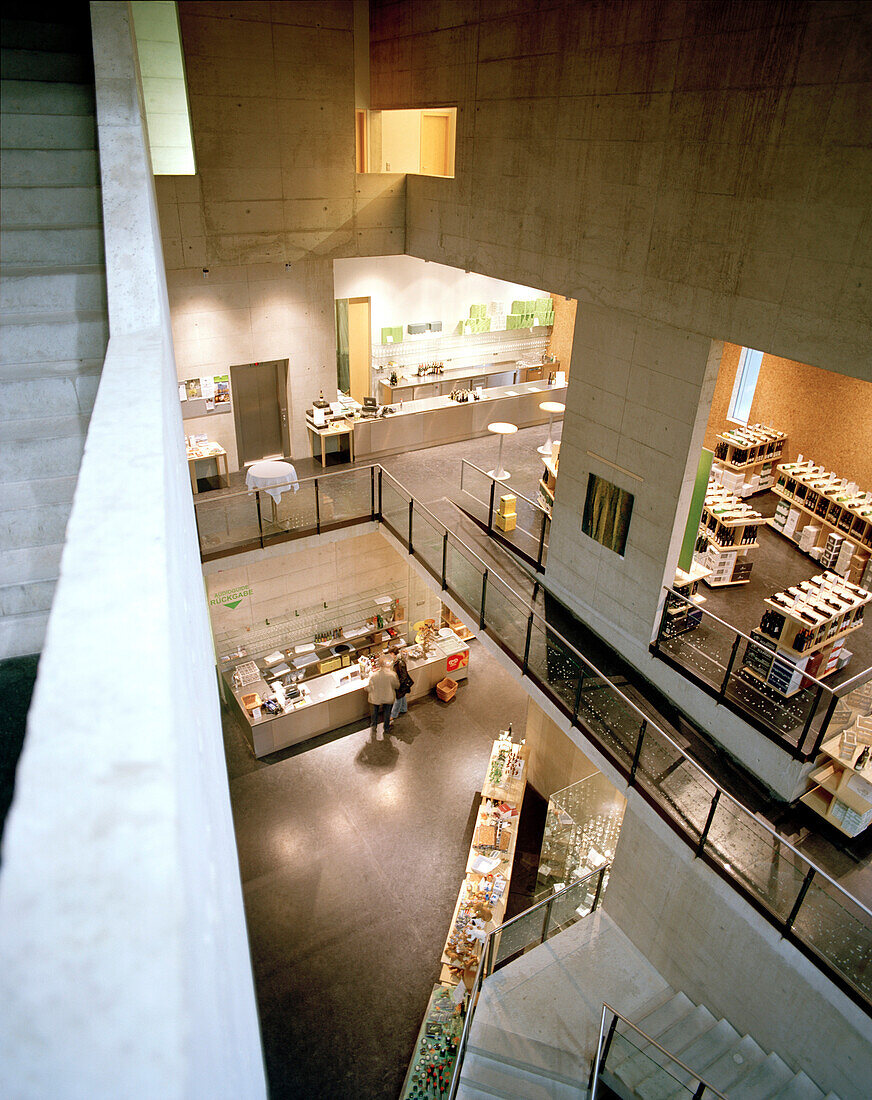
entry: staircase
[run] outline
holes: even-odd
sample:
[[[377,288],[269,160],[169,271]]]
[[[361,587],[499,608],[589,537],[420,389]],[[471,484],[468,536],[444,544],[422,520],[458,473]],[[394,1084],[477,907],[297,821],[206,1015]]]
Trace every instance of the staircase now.
[[[88,3],[25,5],[19,1],[6,6],[2,20],[0,154],[0,446],[5,460],[0,465],[0,659],[41,650],[86,433],[108,339],[99,166],[97,147]]]
[[[575,1055],[527,1037],[509,1033],[488,1025],[477,1029],[475,1043],[468,1044],[464,1058],[457,1096],[459,1100],[473,1100],[497,1097],[508,1100],[582,1100],[587,1094],[589,1067]]]
[[[725,1096],[739,1100],[837,1100],[834,1093],[825,1094],[804,1072],[794,1073],[775,1053],[767,1053],[748,1035],[743,1036],[724,1019],[718,1019],[703,1006],[696,1005],[682,993],[670,990],[647,1006],[635,1021],[639,1028]],[[655,1048],[632,1030],[621,1031],[620,1023],[611,1044],[602,1081],[624,1100],[662,1100],[689,1095],[684,1086],[694,1090],[697,1081],[673,1062],[663,1058]]]

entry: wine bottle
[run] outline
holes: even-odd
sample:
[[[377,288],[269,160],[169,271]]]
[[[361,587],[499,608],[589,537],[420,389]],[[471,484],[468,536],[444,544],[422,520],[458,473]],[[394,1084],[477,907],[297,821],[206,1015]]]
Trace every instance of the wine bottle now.
[[[870,750],[869,746],[865,746],[859,756],[854,767],[857,770],[863,770],[869,761],[870,754]]]

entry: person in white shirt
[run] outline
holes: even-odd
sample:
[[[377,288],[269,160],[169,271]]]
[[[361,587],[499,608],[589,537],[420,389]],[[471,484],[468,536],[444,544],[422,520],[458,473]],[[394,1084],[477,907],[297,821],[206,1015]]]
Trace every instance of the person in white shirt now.
[[[396,698],[396,691],[399,686],[399,680],[391,665],[390,658],[382,655],[376,668],[370,675],[367,682],[367,692],[371,710],[371,738],[377,740],[377,729],[379,721],[383,721],[383,731],[385,736],[389,735],[391,727],[391,711]]]

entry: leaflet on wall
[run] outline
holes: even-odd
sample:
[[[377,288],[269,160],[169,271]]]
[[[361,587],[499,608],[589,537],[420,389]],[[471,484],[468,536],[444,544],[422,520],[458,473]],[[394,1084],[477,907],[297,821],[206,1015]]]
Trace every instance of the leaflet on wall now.
[[[208,401],[213,400],[214,394],[214,378],[211,376],[204,376],[199,379],[200,384],[201,396]]]
[[[188,400],[189,399],[196,399],[202,397],[200,378],[186,380],[184,383]]]
[[[178,390],[179,388],[179,400],[182,402],[186,401],[187,397],[185,385],[184,383],[179,383]]]
[[[229,375],[214,376],[214,399],[216,404],[230,403],[230,384]]]

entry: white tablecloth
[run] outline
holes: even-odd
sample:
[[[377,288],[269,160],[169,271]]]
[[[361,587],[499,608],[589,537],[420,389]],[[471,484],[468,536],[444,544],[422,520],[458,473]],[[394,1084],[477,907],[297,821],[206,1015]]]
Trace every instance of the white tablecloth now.
[[[296,493],[300,488],[294,466],[290,463],[278,460],[266,460],[254,464],[248,468],[246,475],[246,485],[250,492],[263,489],[278,504],[283,493],[291,489]]]

